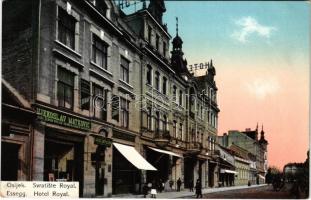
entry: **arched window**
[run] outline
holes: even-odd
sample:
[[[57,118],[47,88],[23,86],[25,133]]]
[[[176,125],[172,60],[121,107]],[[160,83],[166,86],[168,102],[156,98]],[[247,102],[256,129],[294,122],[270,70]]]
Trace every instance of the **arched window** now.
[[[176,102],[177,98],[177,88],[174,84],[173,89],[173,101]]]
[[[159,131],[160,121],[160,115],[159,111],[156,111],[155,115],[156,113],[155,118],[155,131]]]
[[[167,116],[165,115],[163,115],[163,131],[166,131],[167,129]]]
[[[163,77],[162,89],[162,93],[166,95],[167,91],[167,78],[165,77]]]
[[[152,85],[152,67],[149,65],[147,65],[147,68],[146,81],[147,84]]]
[[[155,87],[159,92],[160,88],[160,76],[159,72],[155,72]]]

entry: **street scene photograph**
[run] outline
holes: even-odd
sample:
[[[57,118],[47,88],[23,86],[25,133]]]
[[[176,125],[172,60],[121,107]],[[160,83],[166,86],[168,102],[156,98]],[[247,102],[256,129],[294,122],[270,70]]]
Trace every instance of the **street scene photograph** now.
[[[181,199],[309,199],[309,185],[310,72],[310,1],[208,1],[156,0],[1,0],[1,151],[0,198],[39,198],[46,199],[89,198],[136,199],[140,198]]]

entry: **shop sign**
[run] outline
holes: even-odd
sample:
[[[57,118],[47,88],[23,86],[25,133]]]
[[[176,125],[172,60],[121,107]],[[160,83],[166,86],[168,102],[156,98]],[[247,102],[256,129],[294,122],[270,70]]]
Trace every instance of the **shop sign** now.
[[[110,147],[112,143],[112,139],[103,137],[95,137],[94,140],[94,144],[101,145],[101,146]]]
[[[84,130],[88,130],[87,131],[91,129],[91,122],[75,117],[62,113],[44,108],[37,108],[37,113],[39,117],[39,119],[43,120],[43,121],[52,123],[68,127],[73,128]]]

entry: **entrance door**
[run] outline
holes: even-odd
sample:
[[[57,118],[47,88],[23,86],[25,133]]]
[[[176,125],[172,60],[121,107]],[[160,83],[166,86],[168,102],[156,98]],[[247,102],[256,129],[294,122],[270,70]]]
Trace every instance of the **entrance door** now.
[[[1,180],[6,181],[14,181],[18,180],[18,171],[20,162],[19,161],[18,156],[20,145],[4,142],[2,142],[1,153]]]
[[[105,161],[105,148],[101,146],[98,146],[95,154],[96,170],[95,183],[96,191],[96,195],[98,195],[99,196],[104,194],[105,175],[105,167],[104,169]]]
[[[189,188],[190,186],[190,181],[192,180],[194,184],[196,183],[194,179],[194,172],[195,160],[192,158],[185,158],[184,161],[184,186],[185,188]]]
[[[209,163],[208,170],[208,179],[209,187],[214,187],[214,176],[215,164],[211,163]]]

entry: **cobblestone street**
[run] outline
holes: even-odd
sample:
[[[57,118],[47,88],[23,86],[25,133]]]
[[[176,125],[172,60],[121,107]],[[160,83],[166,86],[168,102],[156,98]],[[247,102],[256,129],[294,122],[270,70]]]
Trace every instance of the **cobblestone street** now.
[[[279,191],[274,191],[272,185],[265,185],[267,186],[242,189],[233,190],[217,192],[211,193],[203,194],[203,198],[206,199],[295,199],[295,197],[294,196],[290,194],[291,185],[287,185]],[[305,193],[304,195],[301,191],[300,196],[300,198],[306,198]],[[183,197],[186,198],[195,198],[195,196],[190,196],[192,197]]]

